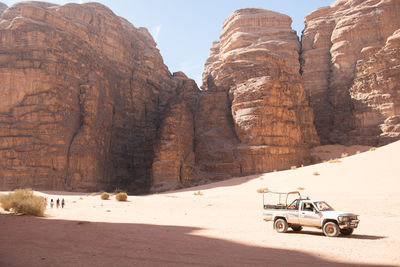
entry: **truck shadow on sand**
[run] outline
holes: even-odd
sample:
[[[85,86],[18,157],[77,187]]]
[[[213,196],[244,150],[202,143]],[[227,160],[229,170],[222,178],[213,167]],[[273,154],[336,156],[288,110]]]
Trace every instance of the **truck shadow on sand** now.
[[[355,239],[372,240],[378,240],[387,238],[387,236],[383,236],[367,235],[353,234],[348,236],[344,235],[341,235],[335,238]],[[304,235],[309,235],[320,236],[325,238],[329,238],[330,237],[326,237],[322,232],[314,231],[303,230],[303,231],[296,232],[294,231],[289,231],[284,234]]]
[[[195,233],[203,229],[193,227],[171,226],[127,223],[109,223],[57,220],[24,216],[0,215],[0,234],[2,241],[0,245],[0,266],[190,266],[323,266],[373,266],[375,265],[342,263],[324,259],[314,255],[298,251],[253,246],[205,236],[201,236]]]

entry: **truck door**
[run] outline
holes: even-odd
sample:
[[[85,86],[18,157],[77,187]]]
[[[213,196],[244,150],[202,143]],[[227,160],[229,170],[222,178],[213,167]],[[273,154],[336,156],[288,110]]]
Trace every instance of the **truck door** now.
[[[299,220],[300,220],[300,224],[307,226],[320,226],[320,214],[316,213],[316,209],[313,204],[312,202],[302,202],[301,205],[300,215]]]
[[[287,219],[288,223],[293,224],[299,224],[299,203],[300,201],[296,199],[292,203],[288,205],[287,210]]]

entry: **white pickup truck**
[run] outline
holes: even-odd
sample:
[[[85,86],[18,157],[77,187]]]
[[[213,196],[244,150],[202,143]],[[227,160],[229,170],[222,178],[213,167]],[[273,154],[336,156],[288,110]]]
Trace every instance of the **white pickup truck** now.
[[[357,214],[336,211],[330,206],[326,202],[317,200],[303,199],[298,191],[284,193],[265,190],[263,194],[263,216],[265,221],[274,221],[273,225],[277,232],[282,233],[286,233],[289,227],[293,229],[293,231],[301,231],[304,226],[320,228],[326,236],[332,237],[336,237],[340,234],[347,235],[352,235],[354,228],[358,227],[359,222]]]

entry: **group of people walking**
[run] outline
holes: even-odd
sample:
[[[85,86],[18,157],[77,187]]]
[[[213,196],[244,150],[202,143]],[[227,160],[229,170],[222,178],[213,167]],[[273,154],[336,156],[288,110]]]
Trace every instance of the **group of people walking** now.
[[[58,198],[56,201],[56,206],[57,210],[60,206],[61,203],[61,206],[63,209],[65,205],[65,201],[63,198],[60,203],[60,201]],[[52,198],[50,202],[50,207],[53,208],[54,204],[54,202]]]

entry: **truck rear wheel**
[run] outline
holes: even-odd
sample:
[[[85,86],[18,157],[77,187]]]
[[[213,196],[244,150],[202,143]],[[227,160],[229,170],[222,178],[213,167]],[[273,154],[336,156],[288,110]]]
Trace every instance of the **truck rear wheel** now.
[[[353,233],[354,229],[352,228],[344,228],[346,229],[342,229],[340,230],[341,234],[346,235],[351,235]]]
[[[275,228],[278,233],[283,233],[287,232],[288,228],[288,224],[287,224],[286,220],[282,219],[277,219],[274,224]]]
[[[293,225],[290,227],[294,230],[292,231],[298,232],[302,230],[304,228],[300,225]]]
[[[323,228],[323,232],[326,236],[331,237],[337,237],[340,233],[340,229],[338,225],[336,223],[332,222],[328,222],[324,224]]]

